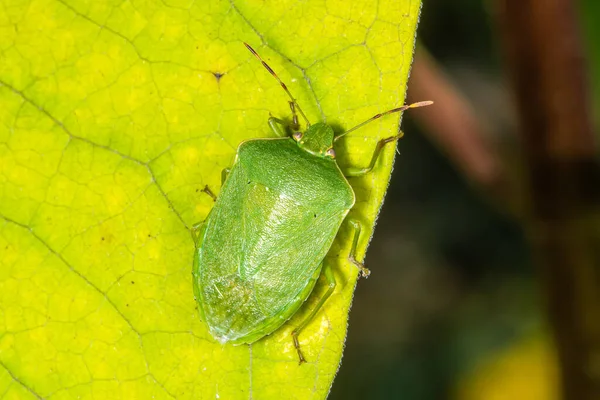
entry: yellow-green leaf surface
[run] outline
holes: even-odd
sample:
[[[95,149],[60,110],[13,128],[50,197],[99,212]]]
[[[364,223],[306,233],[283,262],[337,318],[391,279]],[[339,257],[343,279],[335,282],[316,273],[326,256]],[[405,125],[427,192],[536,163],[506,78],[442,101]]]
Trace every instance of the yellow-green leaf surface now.
[[[329,0],[290,1],[96,0],[1,0],[0,15],[0,397],[6,399],[51,398],[138,399],[302,399],[326,397],[340,362],[357,271],[347,260],[351,230],[344,226],[328,256],[333,262],[338,285],[332,298],[301,334],[301,343],[309,363],[299,366],[289,332],[325,290],[322,280],[300,313],[276,333],[250,346],[221,345],[213,340],[199,316],[192,289],[191,271],[194,246],[189,228],[206,217],[213,203],[201,190],[206,184],[218,192],[221,170],[231,164],[237,145],[245,139],[272,136],[267,125],[268,114],[289,119],[290,112],[285,93],[241,43],[250,42],[287,83],[312,122],[325,120],[338,129],[349,128],[376,113],[403,103],[420,4],[418,0],[343,1]],[[394,152],[390,145],[371,176],[351,180],[359,201],[351,214],[365,222],[368,230],[358,246],[362,257],[387,185]],[[366,165],[378,139],[397,133],[398,115],[387,117],[349,135],[337,153],[342,164]]]

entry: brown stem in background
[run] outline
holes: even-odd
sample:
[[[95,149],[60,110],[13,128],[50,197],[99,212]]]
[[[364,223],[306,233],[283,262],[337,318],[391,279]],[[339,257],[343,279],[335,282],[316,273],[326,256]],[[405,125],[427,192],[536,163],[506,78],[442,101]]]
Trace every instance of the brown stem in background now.
[[[411,101],[426,100],[435,100],[434,106],[428,108],[426,112],[414,112],[410,115],[448,155],[461,170],[469,180],[493,193],[499,192],[504,178],[499,157],[489,139],[485,126],[477,116],[468,101],[450,81],[426,50],[419,45],[415,54],[413,67],[409,83],[408,93]]]
[[[588,96],[582,49],[573,2],[569,0],[496,0],[501,38],[515,93],[520,123],[525,161],[528,169],[529,207],[526,221],[545,297],[550,326],[553,331],[562,372],[563,399],[571,400],[600,400],[600,227],[598,204],[600,200],[600,176],[588,107]]]

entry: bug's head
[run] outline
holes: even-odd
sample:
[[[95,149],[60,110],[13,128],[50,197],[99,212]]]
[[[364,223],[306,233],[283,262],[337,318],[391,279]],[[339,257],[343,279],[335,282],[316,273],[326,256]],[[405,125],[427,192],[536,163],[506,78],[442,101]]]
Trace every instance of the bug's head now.
[[[333,148],[334,134],[333,129],[328,125],[322,122],[319,122],[308,127],[305,132],[295,132],[293,135],[294,140],[297,142],[299,147],[312,154],[331,159],[335,158],[335,152]]]
[[[333,146],[334,142],[351,132],[377,119],[389,114],[401,112],[410,108],[414,108],[426,106],[433,104],[433,101],[422,101],[399,107],[377,114],[367,120],[336,136],[335,136],[332,128],[323,122],[312,125],[286,86],[272,69],[249,44],[243,42],[247,48],[262,64],[267,70],[279,83],[282,88],[290,98],[290,106],[294,115],[293,124],[297,129],[298,123],[296,115],[296,111],[301,115],[308,127],[305,132],[294,132],[293,137],[297,142],[300,148],[312,154],[326,158],[335,159],[335,152]]]

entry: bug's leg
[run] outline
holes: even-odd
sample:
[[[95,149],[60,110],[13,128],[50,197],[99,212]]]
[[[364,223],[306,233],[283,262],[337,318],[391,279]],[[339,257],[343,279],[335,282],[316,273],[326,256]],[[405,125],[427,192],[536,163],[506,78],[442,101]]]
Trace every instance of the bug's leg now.
[[[329,265],[324,260],[323,272],[328,284],[328,288],[324,295],[321,298],[318,303],[308,316],[293,330],[291,334],[293,338],[294,344],[298,354],[299,360],[299,364],[306,362],[301,350],[299,341],[298,336],[302,329],[311,321],[327,300],[333,292],[336,286],[336,281],[332,270]]]
[[[275,117],[271,116],[268,120],[269,125],[272,131],[279,137],[287,137],[288,133],[285,126],[289,126],[293,132],[297,132],[300,128],[297,115],[296,106],[294,102],[290,101],[289,105],[292,112],[292,120],[289,125],[284,121]]]
[[[209,196],[216,202],[217,198],[217,197],[212,191],[209,187],[210,186],[206,185],[205,186],[201,191],[201,192],[205,193]]]
[[[204,226],[205,221],[203,221],[193,225],[191,229],[191,234],[195,244],[199,240],[197,239],[201,236],[201,232]],[[213,200],[214,201],[216,201],[216,197],[209,187],[205,185],[204,189],[200,190],[210,196]]]
[[[224,168],[221,173],[221,186],[223,185],[228,176],[230,172],[230,169],[228,168]]]
[[[356,266],[360,271],[361,277],[367,278],[370,274],[370,270],[365,267],[363,263],[359,262],[356,258],[356,251],[362,228],[361,223],[357,220],[353,219],[349,219],[348,221],[350,225],[354,228],[354,235],[352,245],[348,256],[348,260]]]
[[[370,162],[368,166],[363,168],[355,167],[351,167],[347,168],[344,172],[345,176],[352,177],[362,176],[370,173],[373,169],[380,155],[382,150],[387,144],[395,141],[399,139],[404,135],[401,131],[399,134],[394,136],[383,139],[378,142]]]
[[[271,116],[268,120],[268,123],[272,131],[279,137],[284,137],[288,136],[288,135],[285,128],[286,124],[285,121],[282,120]]]
[[[217,195],[215,195],[208,185],[204,185],[206,186],[200,191],[206,194],[212,198],[215,203],[217,199]],[[225,181],[230,171],[230,168],[226,168],[221,171],[221,187]]]
[[[201,222],[193,225],[191,229],[192,236],[195,242],[196,242],[198,238],[203,227],[205,221]],[[201,191],[201,192],[205,193],[212,198],[212,199],[216,203],[217,197],[207,184]],[[226,168],[221,171],[221,187],[229,174],[230,170],[229,168]]]
[[[205,222],[206,221],[202,221],[202,222],[196,224],[192,226],[191,230],[192,238],[195,244],[196,242],[197,244],[198,239],[201,235],[201,230],[202,232]]]

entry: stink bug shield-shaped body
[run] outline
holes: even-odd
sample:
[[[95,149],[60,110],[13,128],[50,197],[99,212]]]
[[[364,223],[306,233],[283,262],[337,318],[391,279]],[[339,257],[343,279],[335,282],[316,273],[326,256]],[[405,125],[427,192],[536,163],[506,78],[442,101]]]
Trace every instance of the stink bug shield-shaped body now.
[[[324,123],[311,124],[285,85],[252,48],[245,44],[279,82],[290,98],[293,120],[289,127],[296,131],[288,137],[283,122],[271,117],[268,124],[281,138],[247,140],[239,145],[233,165],[227,174],[213,208],[205,221],[194,228],[196,247],[193,270],[193,287],[203,318],[212,334],[219,342],[237,344],[252,343],[275,331],[297,311],[311,293],[318,277],[323,272],[329,284],[328,290],[308,316],[292,333],[300,362],[305,361],[298,340],[298,332],[310,321],[334,290],[335,280],[329,266],[324,260],[341,225],[355,202],[355,195],[345,176],[360,176],[371,171],[383,147],[388,143],[398,139],[400,134],[383,140],[378,143],[369,166],[365,168],[350,168],[344,175],[335,159],[334,142],[347,133],[385,114],[429,104],[424,102],[398,108],[375,116],[354,128],[336,136],[332,128]],[[354,256],[361,229],[358,221],[350,221],[354,228],[354,240],[348,259],[359,268],[364,277],[370,273]],[[305,132],[299,132],[297,111],[308,125]],[[206,192],[213,197],[212,193],[207,187]]]

